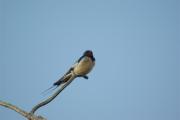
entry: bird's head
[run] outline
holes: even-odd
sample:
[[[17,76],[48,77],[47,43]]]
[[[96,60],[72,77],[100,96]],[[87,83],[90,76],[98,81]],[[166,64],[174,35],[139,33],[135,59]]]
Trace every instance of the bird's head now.
[[[86,50],[83,55],[85,56],[92,57],[93,57],[93,52],[90,50]]]

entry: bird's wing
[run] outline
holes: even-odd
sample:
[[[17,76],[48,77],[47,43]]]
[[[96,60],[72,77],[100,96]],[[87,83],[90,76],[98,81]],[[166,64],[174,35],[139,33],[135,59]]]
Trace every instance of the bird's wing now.
[[[68,71],[68,72],[66,72],[66,74],[64,74],[64,76],[63,76],[52,85],[56,85],[59,86],[61,83],[67,82],[68,79],[67,79],[67,76],[69,76],[69,74],[71,74],[71,72],[73,70],[73,68],[70,68]],[[68,78],[69,78],[69,77]]]
[[[68,81],[71,76],[71,72],[75,69],[73,68],[77,66],[76,65],[79,63],[77,61],[74,65],[73,63],[73,67],[72,65],[71,67],[66,73],[66,75],[65,73],[63,77],[62,77],[52,85],[56,86],[55,85],[59,86],[60,84]]]
[[[76,63],[79,63],[85,56],[84,55],[82,56],[78,59]]]
[[[69,81],[68,80],[71,76],[71,71],[75,68],[71,67],[68,71],[67,73],[66,71],[66,75],[65,73],[63,77],[62,77],[53,84],[54,85],[42,92],[42,94],[44,94],[51,90],[53,91],[55,89],[62,83]]]

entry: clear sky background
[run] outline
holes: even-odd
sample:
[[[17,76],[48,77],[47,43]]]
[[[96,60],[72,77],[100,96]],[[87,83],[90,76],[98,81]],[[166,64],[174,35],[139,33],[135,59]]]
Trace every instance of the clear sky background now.
[[[37,113],[51,120],[149,120],[180,120],[180,0],[77,0],[0,0],[0,99],[16,105],[25,110],[30,111],[33,106],[48,96],[41,95],[41,92],[48,88],[67,71],[70,66],[80,57],[85,50],[89,49],[93,50],[96,60],[96,66],[90,74],[88,80],[78,78],[67,88],[52,102],[46,106],[39,109]],[[0,120],[25,120],[22,116],[8,109],[0,107]]]

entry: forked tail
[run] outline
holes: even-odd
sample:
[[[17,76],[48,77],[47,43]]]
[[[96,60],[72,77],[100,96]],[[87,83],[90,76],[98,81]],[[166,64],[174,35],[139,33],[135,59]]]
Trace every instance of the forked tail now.
[[[43,95],[45,95],[55,90],[58,86],[52,85],[54,86],[52,86],[41,93]]]

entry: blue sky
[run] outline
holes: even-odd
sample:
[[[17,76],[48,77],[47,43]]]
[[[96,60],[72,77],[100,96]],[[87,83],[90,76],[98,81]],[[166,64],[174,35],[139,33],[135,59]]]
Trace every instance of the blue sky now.
[[[180,56],[180,2],[177,0],[93,0],[89,1],[83,0],[30,0],[0,0],[0,53],[1,57],[0,62],[0,99],[16,105],[25,110],[30,111],[33,106],[48,96],[41,95],[41,92],[49,87],[66,72],[69,67],[80,57],[85,50],[89,49],[93,50],[96,60],[96,66],[90,74],[88,80],[78,78],[67,88],[52,102],[36,112],[50,120],[66,119],[71,120],[107,120],[111,119],[120,120],[180,120]],[[0,119],[12,120],[23,120],[25,119],[13,111],[0,107]]]

